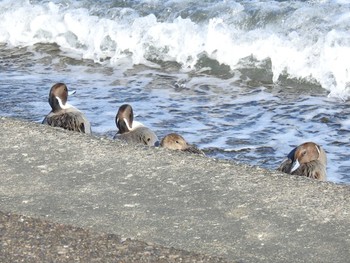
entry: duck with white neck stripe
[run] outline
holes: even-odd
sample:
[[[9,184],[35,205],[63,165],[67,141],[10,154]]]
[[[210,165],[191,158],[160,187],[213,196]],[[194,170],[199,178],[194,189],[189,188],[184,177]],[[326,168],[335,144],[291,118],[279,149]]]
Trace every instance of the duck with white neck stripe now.
[[[82,112],[68,103],[68,90],[67,86],[63,83],[56,83],[51,89],[49,95],[49,103],[52,109],[50,113],[45,117],[41,124],[49,125],[55,127],[60,127],[68,130],[91,134],[91,127],[90,123]]]
[[[159,141],[156,135],[153,131],[146,127],[141,123],[134,120],[133,110],[130,104],[123,104],[119,109],[116,116],[115,122],[118,129],[119,130],[113,138],[124,141],[131,144],[141,144],[149,146],[155,146]]]

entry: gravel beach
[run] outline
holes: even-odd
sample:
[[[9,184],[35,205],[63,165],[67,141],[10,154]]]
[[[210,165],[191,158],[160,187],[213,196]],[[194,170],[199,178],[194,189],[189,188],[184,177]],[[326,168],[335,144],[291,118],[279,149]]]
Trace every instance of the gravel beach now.
[[[21,216],[13,214],[0,212],[0,229],[1,243],[0,262],[108,262],[204,262],[213,263],[228,262],[217,257],[212,257],[189,252],[182,250],[160,246],[155,244],[150,244],[140,241],[128,239],[123,239],[114,234],[108,234],[98,233],[80,228],[67,225],[50,222],[25,216]]]

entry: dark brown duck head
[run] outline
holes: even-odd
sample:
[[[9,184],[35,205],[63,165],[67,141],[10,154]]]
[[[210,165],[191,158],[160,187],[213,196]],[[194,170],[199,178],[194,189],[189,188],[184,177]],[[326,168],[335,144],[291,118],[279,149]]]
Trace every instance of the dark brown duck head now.
[[[118,129],[120,134],[126,133],[132,130],[133,122],[133,118],[134,118],[133,114],[133,110],[130,104],[122,104],[124,105],[120,106],[115,119],[116,125]]]
[[[71,105],[67,104],[68,96],[68,90],[67,86],[63,83],[57,83],[51,87],[49,95],[49,100],[48,100],[53,112],[56,112],[62,109],[65,109],[71,107],[69,106]]]

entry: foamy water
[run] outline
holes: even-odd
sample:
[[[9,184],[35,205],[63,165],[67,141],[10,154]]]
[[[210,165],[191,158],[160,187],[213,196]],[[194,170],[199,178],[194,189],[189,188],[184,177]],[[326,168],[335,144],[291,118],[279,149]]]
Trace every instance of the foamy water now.
[[[207,2],[195,1],[10,1],[0,1],[0,114],[39,122],[49,110],[47,99],[49,89],[57,81],[67,82],[69,88],[77,90],[76,94],[70,98],[70,103],[84,111],[92,123],[93,132],[98,135],[113,136],[116,130],[114,119],[118,107],[124,103],[132,103],[138,120],[153,128],[160,138],[170,132],[179,132],[189,141],[205,149],[210,156],[228,159],[274,169],[293,147],[305,141],[312,140],[322,145],[328,153],[329,161],[328,170],[330,182],[350,182],[348,172],[350,165],[348,149],[350,128],[348,99],[349,95],[350,39],[348,32],[350,21],[350,5],[345,1],[213,1]]]

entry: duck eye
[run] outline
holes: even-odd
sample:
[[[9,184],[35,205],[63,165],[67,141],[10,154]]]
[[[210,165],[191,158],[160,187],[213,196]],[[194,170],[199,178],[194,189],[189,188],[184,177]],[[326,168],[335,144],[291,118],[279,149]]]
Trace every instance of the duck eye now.
[[[176,141],[177,144],[179,144],[179,141]]]

